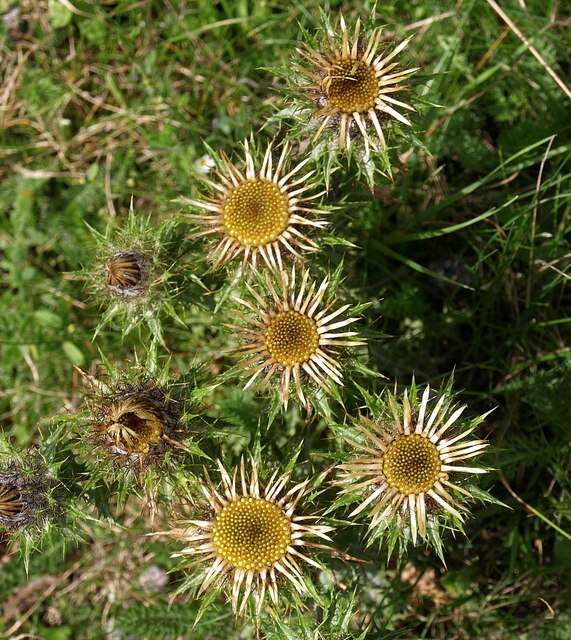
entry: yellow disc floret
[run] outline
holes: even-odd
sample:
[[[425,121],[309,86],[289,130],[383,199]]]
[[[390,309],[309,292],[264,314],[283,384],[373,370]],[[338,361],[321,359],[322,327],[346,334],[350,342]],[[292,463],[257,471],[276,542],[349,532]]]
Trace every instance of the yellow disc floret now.
[[[335,110],[342,113],[364,113],[375,107],[375,102],[379,92],[379,85],[375,70],[372,66],[361,60],[339,60],[330,70],[324,84],[324,89],[331,107]]]
[[[262,498],[252,497],[242,497],[226,505],[217,516],[213,525],[212,540],[218,555],[235,568],[251,571],[258,571],[284,559],[291,541],[291,522],[279,506]]]
[[[317,350],[319,343],[319,336],[316,323],[313,319],[297,311],[290,310],[279,313],[271,319],[264,337],[266,347],[275,361],[284,366],[292,366],[306,362]]]
[[[384,454],[383,473],[389,486],[396,489],[402,494],[406,495],[423,493],[432,488],[440,476],[441,464],[438,448],[427,438],[419,434],[410,435],[399,435],[391,442]]]
[[[222,210],[222,222],[229,235],[234,238],[243,246],[261,246],[274,241],[281,235],[288,225],[290,215],[288,195],[282,191],[273,181],[257,179],[246,181],[232,189],[224,202]]]

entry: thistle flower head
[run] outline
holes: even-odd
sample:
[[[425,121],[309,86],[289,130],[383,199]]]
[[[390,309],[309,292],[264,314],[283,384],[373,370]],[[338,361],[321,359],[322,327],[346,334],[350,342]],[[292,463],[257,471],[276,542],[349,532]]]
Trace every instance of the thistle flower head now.
[[[273,603],[277,603],[281,581],[287,580],[301,596],[308,592],[300,561],[320,568],[317,561],[302,551],[312,548],[330,548],[315,541],[316,537],[329,543],[331,527],[315,523],[317,515],[299,515],[299,506],[308,490],[309,479],[287,489],[290,478],[289,471],[279,476],[277,469],[264,487],[259,480],[256,462],[252,461],[250,474],[246,473],[244,459],[230,474],[218,460],[222,487],[217,487],[208,476],[201,484],[201,490],[206,502],[207,515],[199,520],[183,520],[168,533],[186,544],[184,549],[175,555],[191,559],[193,564],[203,564],[204,576],[198,594],[228,585],[234,612],[240,616],[244,611],[250,598],[254,598],[257,614],[261,612],[267,590]]]
[[[299,402],[309,410],[310,404],[303,390],[302,382],[310,381],[326,392],[331,392],[333,385],[343,386],[341,366],[335,356],[338,349],[365,344],[356,332],[344,329],[357,321],[356,317],[344,318],[343,314],[350,308],[349,304],[335,308],[333,301],[324,301],[330,284],[330,277],[325,277],[319,286],[311,280],[308,270],[298,273],[294,265],[289,273],[282,270],[278,277],[265,276],[266,292],[258,291],[248,284],[245,285],[251,297],[247,299],[237,298],[237,302],[247,310],[247,315],[239,314],[242,324],[230,326],[240,333],[243,344],[237,351],[245,356],[239,364],[252,374],[245,388],[261,380],[261,386],[267,385],[272,378],[278,378],[282,404],[287,408],[292,379]]]
[[[184,199],[194,209],[201,209],[203,213],[190,215],[191,219],[204,228],[197,236],[212,236],[215,240],[208,256],[216,268],[241,256],[243,266],[250,265],[255,268],[260,259],[269,267],[275,269],[282,268],[282,251],[300,259],[301,253],[318,251],[318,244],[301,230],[310,227],[322,229],[327,223],[317,217],[325,212],[312,206],[312,201],[320,197],[324,192],[316,192],[316,183],[311,179],[315,172],[300,173],[309,161],[309,157],[289,169],[289,146],[285,143],[276,162],[274,162],[272,143],[268,145],[260,166],[256,168],[256,160],[249,143],[244,141],[245,162],[243,167],[236,166],[221,152],[220,157],[220,168],[212,179],[202,178],[212,193],[203,200]]]
[[[381,49],[381,28],[375,28],[367,35],[361,33],[361,21],[357,20],[351,34],[342,13],[339,19],[338,34],[328,21],[325,28],[328,37],[311,44],[306,43],[297,51],[302,59],[297,67],[298,73],[294,81],[294,97],[306,105],[299,114],[307,114],[308,124],[317,131],[312,135],[314,143],[325,136],[335,141],[337,149],[342,152],[350,152],[354,140],[364,145],[363,162],[368,163],[372,151],[383,152],[387,148],[386,133],[393,119],[406,126],[412,125],[403,112],[415,110],[413,106],[393,96],[407,90],[406,81],[418,68],[400,69],[397,57],[408,45],[410,37],[393,47]]]
[[[49,505],[48,495],[49,483],[45,470],[36,465],[33,469],[27,470],[17,463],[12,463],[0,469],[0,529],[11,531],[28,528],[30,526],[40,526],[47,516]]]
[[[430,543],[428,526],[436,526],[435,517],[439,512],[451,517],[453,523],[463,523],[468,510],[464,504],[472,495],[460,482],[461,474],[479,474],[487,472],[485,468],[459,465],[461,461],[478,456],[489,444],[482,439],[467,439],[485,415],[462,426],[459,421],[467,406],[455,407],[444,392],[429,410],[430,389],[427,385],[418,406],[415,390],[411,401],[406,390],[400,406],[393,396],[388,397],[393,419],[389,421],[381,416],[373,419],[362,418],[355,423],[356,433],[349,443],[360,455],[339,466],[341,473],[339,482],[343,487],[342,492],[352,494],[358,491],[365,491],[365,497],[348,517],[353,517],[367,510],[370,518],[369,532],[382,532],[395,522],[401,527],[405,524],[414,545],[419,536]]]
[[[150,465],[159,463],[171,445],[176,445],[181,430],[179,422],[180,412],[176,402],[167,396],[166,390],[150,380],[145,383],[122,386],[110,393],[102,395],[95,399],[89,421],[90,435],[100,451],[118,465],[140,472]]]

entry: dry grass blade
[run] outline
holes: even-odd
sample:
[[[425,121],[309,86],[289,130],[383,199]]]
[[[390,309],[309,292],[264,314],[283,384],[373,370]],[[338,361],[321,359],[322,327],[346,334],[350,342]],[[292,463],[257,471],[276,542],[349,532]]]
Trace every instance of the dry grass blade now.
[[[531,514],[539,518],[563,536],[569,540],[571,540],[571,535],[549,519],[536,509],[530,505],[516,493],[508,482],[507,479],[501,470],[498,470],[499,477],[502,483],[511,496]]]
[[[526,308],[529,308],[531,300],[531,293],[533,277],[534,242],[535,241],[539,193],[545,164],[555,137],[554,134],[549,140],[546,150],[541,162],[536,183],[536,195],[535,202],[532,214],[532,220],[530,246],[529,267],[529,272],[526,293]]]
[[[571,91],[569,88],[545,61],[541,55],[529,41],[499,5],[493,0],[487,0],[488,3],[492,8],[504,21],[513,32],[523,43],[527,47],[530,52],[539,62],[560,88],[567,97],[567,98],[571,100]]]

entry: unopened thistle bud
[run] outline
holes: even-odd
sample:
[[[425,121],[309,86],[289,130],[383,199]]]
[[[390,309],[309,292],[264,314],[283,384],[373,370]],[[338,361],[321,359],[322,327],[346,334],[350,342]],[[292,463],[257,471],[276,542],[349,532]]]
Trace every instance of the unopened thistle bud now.
[[[108,258],[104,265],[105,275],[105,281],[109,291],[118,296],[125,299],[137,297],[144,294],[148,283],[150,266],[149,259],[144,253],[134,250],[129,251],[120,251]]]
[[[95,244],[93,248],[94,258],[82,271],[82,277],[102,310],[102,315],[94,335],[112,320],[127,334],[141,324],[146,323],[151,333],[162,341],[162,316],[167,315],[180,322],[173,299],[189,286],[189,279],[182,275],[182,259],[188,249],[186,234],[176,218],[171,218],[156,226],[152,225],[149,216],[137,215],[131,207],[127,218],[121,226],[111,225],[102,233],[92,229]],[[189,296],[194,302],[199,296],[194,294]],[[197,274],[193,272],[194,281],[198,281]]]

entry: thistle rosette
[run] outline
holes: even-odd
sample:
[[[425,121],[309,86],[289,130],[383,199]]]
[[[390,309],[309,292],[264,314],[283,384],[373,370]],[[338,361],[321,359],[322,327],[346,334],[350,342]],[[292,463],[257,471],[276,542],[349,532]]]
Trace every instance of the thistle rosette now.
[[[388,543],[390,553],[397,543],[402,552],[411,541],[414,546],[420,539],[433,547],[442,556],[443,545],[441,533],[444,528],[463,531],[463,525],[470,512],[468,504],[475,500],[494,501],[488,493],[465,480],[489,471],[487,467],[459,464],[464,461],[481,455],[490,444],[484,439],[470,437],[490,412],[469,420],[461,419],[467,406],[454,403],[450,386],[438,394],[432,394],[428,384],[419,400],[415,385],[400,397],[387,391],[379,398],[366,397],[366,403],[373,416],[360,416],[351,427],[335,427],[353,452],[347,461],[339,465],[339,477],[336,482],[341,488],[340,504],[357,503],[349,514],[349,518],[364,517],[368,519],[368,542],[378,539]]]

